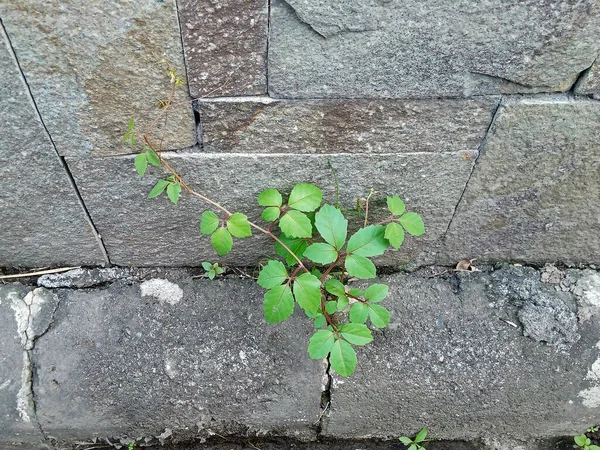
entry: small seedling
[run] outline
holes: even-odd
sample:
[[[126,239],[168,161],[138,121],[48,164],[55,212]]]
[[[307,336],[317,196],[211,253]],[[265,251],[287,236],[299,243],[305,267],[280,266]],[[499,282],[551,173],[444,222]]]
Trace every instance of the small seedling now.
[[[593,426],[589,428],[585,431],[589,433],[594,433],[598,431],[600,429],[596,426]]]
[[[573,447],[577,449],[588,450],[600,450],[600,446],[595,445],[591,444],[591,439],[584,434],[579,435],[574,437],[575,444]],[[593,427],[586,431],[591,432],[590,430],[595,428],[597,432],[597,429],[599,428]]]
[[[135,444],[134,443],[130,443],[128,447],[128,450],[134,450],[134,449]]]
[[[418,432],[416,436],[412,439],[407,436],[401,436],[399,439],[404,445],[409,446],[407,450],[426,450],[425,445],[431,440],[426,440],[426,438],[428,431],[426,428],[424,428]]]
[[[224,268],[220,267],[218,263],[202,262],[202,266],[206,272],[206,276],[211,280],[212,280],[216,277],[214,276],[224,273]]]

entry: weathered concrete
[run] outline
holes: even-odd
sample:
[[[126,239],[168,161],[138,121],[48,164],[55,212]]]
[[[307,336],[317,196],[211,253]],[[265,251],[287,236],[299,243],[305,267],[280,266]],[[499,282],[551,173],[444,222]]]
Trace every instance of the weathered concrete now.
[[[199,107],[202,121],[204,151],[217,152],[283,153],[384,153],[477,151],[488,128],[498,103],[497,97],[469,100],[422,100],[414,101],[398,100],[273,101],[266,97],[262,101],[218,102],[202,102]]]
[[[214,97],[229,95],[236,96],[266,93],[267,87],[266,67],[268,16],[268,2],[264,0],[252,0],[241,2],[237,0],[178,0],[178,7],[186,62],[188,73],[190,91],[193,97],[207,96]]]
[[[414,433],[424,426],[448,439],[485,440],[491,448],[533,449],[535,438],[578,434],[600,419],[597,370],[600,353],[600,308],[596,307],[589,322],[578,323],[576,314],[579,300],[592,292],[573,294],[578,278],[593,275],[575,271],[563,273],[564,289],[540,282],[541,273],[531,268],[508,267],[489,273],[453,274],[447,279],[397,275],[383,279],[390,285],[389,299],[384,304],[392,311],[392,324],[382,332],[376,332],[374,342],[358,351],[359,364],[352,378],[342,378],[334,374],[331,392],[331,411],[324,424],[324,434],[331,437],[390,437]],[[530,323],[522,320],[530,309],[539,309],[537,329],[545,329],[541,335],[532,336]],[[512,446],[493,446],[497,443],[514,442]],[[556,342],[553,335],[567,329]],[[593,295],[600,295],[596,287]]]
[[[328,160],[336,170],[340,186],[340,204],[345,208],[356,208],[356,198],[364,198],[373,187],[380,194],[371,201],[372,221],[382,220],[386,210],[384,194],[396,193],[405,199],[409,209],[422,214],[428,233],[418,238],[409,238],[399,251],[389,253],[379,260],[380,264],[398,266],[429,254],[429,245],[444,234],[469,174],[476,152],[467,150],[453,153],[359,154],[303,155],[271,154],[250,155],[232,154],[171,154],[168,159],[192,186],[233,211],[240,211],[259,222],[262,209],[257,206],[256,197],[264,189],[274,187],[288,193],[295,183],[312,182],[323,189],[326,202],[335,203],[335,184]],[[196,198],[184,195],[177,206],[171,204],[165,196],[151,200],[145,199],[157,179],[156,171],[140,181],[135,172],[131,156],[124,157],[87,159],[67,159],[91,215],[102,234],[113,263],[120,265],[153,265],[196,266],[206,260],[241,265],[253,265],[272,254],[272,245],[264,235],[235,241],[232,253],[219,259],[210,245],[209,238],[199,234],[200,215],[208,206]]]
[[[312,331],[310,323],[299,313],[283,324],[266,324],[262,314],[263,290],[250,280],[206,281],[183,278],[153,279],[131,285],[119,281],[102,290],[55,290],[61,301],[52,329],[36,342],[34,357],[37,371],[35,387],[37,415],[45,432],[59,440],[90,439],[94,436],[144,440],[167,441],[207,437],[213,434],[261,434],[272,433],[305,439],[314,439],[325,366],[321,361],[309,360],[305,348]]]
[[[146,2],[131,0],[87,1],[84,8],[79,1],[48,2],[43,0],[27,0],[18,2],[0,2],[0,13],[41,114],[61,155],[105,155],[123,153],[131,153],[131,149],[123,144],[123,135],[131,118],[135,118],[141,130],[152,122],[160,111],[155,104],[158,99],[169,97],[170,91],[167,64],[171,64],[183,75],[184,69],[181,44],[174,0]],[[194,121],[190,105],[175,109],[170,113],[164,141],[164,148],[174,149],[193,145],[196,141]],[[185,88],[176,90],[175,101],[187,100]]]
[[[600,98],[600,58],[597,58],[593,65],[589,69],[583,76],[575,88],[575,94],[591,95],[596,98]]]
[[[429,4],[418,1],[385,1],[371,0],[349,1],[273,0],[271,7],[271,26],[269,54],[269,91],[272,96],[290,98],[317,98],[328,97],[363,98],[448,97],[500,93],[554,92],[568,90],[581,72],[592,64],[598,53],[598,36],[600,32],[600,7],[593,1],[571,2],[540,2],[532,0],[509,4],[500,4],[492,0],[474,2],[469,0],[445,1]]]
[[[104,261],[102,253],[66,173],[39,118],[5,36],[0,27],[0,245],[0,266],[38,266],[55,264],[64,265],[82,264],[101,265]]]
[[[557,97],[553,98],[510,100],[501,108],[488,140],[446,237],[446,244],[437,258],[440,263],[450,263],[464,257],[492,261],[502,260],[541,263],[551,261],[569,263],[592,263],[600,261],[600,208],[598,202],[600,195],[600,102]]]

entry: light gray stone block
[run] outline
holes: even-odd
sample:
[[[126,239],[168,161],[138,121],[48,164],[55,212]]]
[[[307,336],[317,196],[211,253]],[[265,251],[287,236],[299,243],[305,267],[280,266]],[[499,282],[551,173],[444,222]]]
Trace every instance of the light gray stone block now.
[[[67,265],[80,264],[99,265],[104,263],[103,256],[75,192],[32,103],[6,38],[0,28],[0,130],[0,254],[0,266],[37,267],[51,265]]]
[[[456,215],[448,231],[445,245],[438,256],[438,262],[448,264],[463,257],[478,258],[483,261],[508,260],[532,263],[559,262],[572,264],[600,262],[600,207],[598,201],[600,197],[600,102],[557,97],[553,98],[511,100],[501,108]]]
[[[430,152],[434,153],[477,150],[487,130],[498,102],[497,97],[468,100],[349,100],[312,101],[275,101],[265,98],[261,101],[219,102],[202,102],[199,107],[202,120],[203,145],[204,151],[217,152],[279,153],[363,153]]]
[[[37,414],[44,431],[59,440],[91,439],[95,436],[115,438],[173,440],[208,437],[212,434],[272,433],[314,440],[325,367],[321,361],[313,361],[308,357],[306,347],[313,328],[300,311],[283,324],[266,324],[262,312],[263,290],[250,280],[207,281],[184,278],[153,278],[140,283],[115,283],[102,290],[55,290],[61,299],[52,329],[36,342],[35,357],[37,372],[35,389]]]
[[[0,2],[0,13],[41,114],[61,155],[87,155],[100,156],[131,152],[130,148],[122,143],[129,119],[135,118],[141,131],[152,122],[160,112],[156,105],[158,99],[169,97],[170,89],[167,64],[174,66],[181,75],[185,73],[176,9],[175,0],[141,2],[133,0],[92,1],[83,3],[73,0],[56,3],[39,0],[28,0],[19,2]],[[191,146],[196,143],[194,119],[190,104],[171,110],[164,140],[164,148],[173,149]],[[185,87],[176,90],[175,101],[181,102],[188,99]],[[159,125],[153,137],[163,129]]]
[[[374,333],[374,342],[358,350],[358,367],[353,377],[343,378],[334,374],[331,392],[331,411],[324,425],[324,435],[331,437],[393,437],[406,434],[413,435],[423,427],[445,439],[484,440],[490,448],[524,449],[543,448],[534,445],[535,439],[576,435],[600,419],[597,370],[600,353],[598,345],[600,308],[596,307],[593,320],[579,324],[576,316],[579,297],[570,292],[576,285],[570,284],[565,291],[540,281],[540,272],[532,268],[508,267],[493,272],[450,275],[447,279],[402,275],[391,276],[382,280],[390,285],[390,294],[383,304],[391,310],[392,320],[388,329]],[[527,334],[528,325],[519,319],[527,309],[545,303],[549,308],[537,318],[551,330],[556,324],[577,331],[572,335],[564,335],[562,342],[551,345]]]
[[[344,1],[276,0],[272,2],[269,54],[269,92],[273,97],[296,98],[404,98],[449,97],[499,93],[522,93],[568,91],[579,73],[590,66],[598,54],[597,36],[600,32],[600,10],[594,2],[548,2],[541,4],[535,0],[528,0],[508,5],[493,1],[449,0],[430,4],[419,1],[377,0]]]
[[[375,222],[386,217],[385,195],[395,193],[405,199],[408,209],[422,214],[428,232],[419,238],[408,238],[400,251],[391,251],[377,262],[382,265],[399,266],[428,256],[430,245],[444,234],[469,175],[476,151],[445,153],[292,155],[286,154],[167,154],[169,161],[191,186],[233,211],[244,212],[250,219],[266,225],[260,218],[261,208],[257,206],[257,194],[272,186],[287,194],[296,183],[311,182],[323,188],[325,202],[335,203],[335,182],[329,163],[336,169],[339,184],[340,206],[355,209],[357,198],[365,198],[373,187],[378,193],[371,202],[371,220]],[[245,266],[252,265],[273,254],[272,242],[262,235],[235,241],[232,253],[219,259],[210,245],[209,238],[199,234],[199,218],[208,205],[196,198],[184,195],[176,207],[164,196],[150,200],[146,198],[161,172],[151,172],[141,182],[135,172],[132,156],[95,159],[68,159],[69,165],[95,223],[102,235],[113,263],[120,265],[138,265],[196,266],[205,260]]]
[[[247,0],[243,2],[236,0],[179,0],[178,8],[182,31],[182,36],[189,79],[190,91],[193,97],[207,96],[211,97],[265,94],[267,89],[266,68],[268,16],[268,5],[266,0]]]
[[[585,74],[575,88],[575,94],[591,95],[598,100],[600,97],[600,58],[598,58]]]

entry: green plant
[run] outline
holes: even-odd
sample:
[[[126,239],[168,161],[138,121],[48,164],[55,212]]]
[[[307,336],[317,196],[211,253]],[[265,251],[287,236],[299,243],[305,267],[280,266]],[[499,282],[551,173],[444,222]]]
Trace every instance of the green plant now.
[[[135,445],[132,441],[132,443],[129,443],[128,448],[128,450],[134,450]]]
[[[592,426],[590,427],[585,431],[589,433],[594,433],[598,431],[600,429],[596,426]]]
[[[417,434],[413,440],[407,436],[401,436],[399,439],[404,445],[409,446],[407,450],[426,450],[425,445],[431,440],[426,440],[426,438],[428,431],[426,428],[422,428]]]
[[[421,235],[426,231],[422,219],[416,212],[406,212],[405,204],[397,195],[387,196],[388,218],[369,225],[369,201],[374,191],[369,194],[358,212],[363,223],[351,225],[340,208],[336,198],[335,205],[324,203],[321,188],[307,183],[296,184],[286,196],[276,189],[267,189],[258,194],[257,202],[263,209],[261,216],[266,225],[259,225],[240,212],[231,212],[215,201],[191,188],[161,155],[161,145],[151,141],[150,132],[158,119],[141,135],[143,143],[140,153],[135,159],[135,167],[141,178],[147,173],[148,165],[165,167],[170,174],[157,181],[147,197],[154,198],[165,192],[172,203],[177,204],[183,191],[208,203],[213,209],[202,212],[200,220],[200,233],[210,236],[211,245],[221,257],[231,251],[235,239],[250,237],[253,230],[266,234],[275,241],[274,253],[281,259],[270,259],[260,270],[257,283],[265,289],[263,309],[266,320],[273,323],[284,321],[293,314],[297,304],[314,323],[315,331],[308,344],[308,355],[315,360],[329,357],[330,365],[339,375],[348,376],[354,372],[357,362],[356,352],[353,346],[364,346],[373,340],[371,329],[366,325],[367,319],[374,328],[384,328],[390,323],[390,312],[380,304],[388,294],[389,286],[375,282],[364,289],[347,287],[348,279],[372,279],[376,277],[376,268],[371,258],[381,255],[390,247],[397,249],[404,243],[405,233],[415,236]],[[128,125],[124,141],[134,147],[136,140],[135,123],[132,119]],[[162,107],[161,115],[166,114],[171,107],[177,76],[171,72],[172,89],[170,98]],[[202,265],[211,279],[222,270],[218,265],[206,262]]]
[[[224,268],[220,267],[218,263],[203,262],[202,266],[206,272],[206,276],[211,280],[215,278],[216,275],[219,275],[224,273]]]
[[[574,439],[575,445],[572,447],[585,450],[600,450],[600,446],[591,444],[591,439],[587,437],[585,433],[575,436]],[[591,427],[587,429],[587,432],[592,433],[597,431],[599,429],[596,427]]]

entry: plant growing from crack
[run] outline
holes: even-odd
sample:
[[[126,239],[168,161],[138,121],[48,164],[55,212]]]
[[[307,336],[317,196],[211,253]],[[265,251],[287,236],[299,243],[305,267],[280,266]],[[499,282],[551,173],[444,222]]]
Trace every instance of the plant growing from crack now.
[[[371,330],[366,324],[368,320],[374,328],[383,329],[390,323],[390,312],[380,304],[388,294],[389,286],[375,282],[364,289],[351,288],[346,284],[351,280],[376,278],[376,268],[371,258],[382,255],[389,247],[397,249],[403,244],[406,233],[420,237],[425,231],[422,218],[416,212],[407,212],[404,202],[396,195],[386,197],[389,217],[377,223],[369,224],[369,200],[373,192],[365,199],[362,225],[349,234],[349,221],[338,206],[323,202],[322,190],[313,184],[296,184],[286,196],[276,189],[266,189],[257,196],[258,205],[264,207],[260,218],[266,223],[262,226],[250,220],[244,213],[230,211],[214,200],[193,189],[161,154],[162,137],[158,143],[151,141],[151,131],[161,117],[166,119],[168,112],[173,106],[173,93],[180,79],[171,69],[171,96],[161,103],[162,110],[158,118],[142,133],[136,133],[134,119],[129,122],[124,141],[134,148],[138,135],[143,143],[140,153],[135,159],[135,167],[141,178],[146,174],[148,166],[164,166],[170,174],[157,181],[147,198],[154,198],[165,193],[173,204],[177,204],[183,193],[199,198],[213,207],[200,215],[200,233],[210,236],[211,245],[220,256],[230,253],[235,239],[250,237],[253,230],[267,235],[275,241],[274,253],[281,259],[270,259],[259,272],[258,284],[265,289],[263,309],[267,322],[275,323],[284,321],[292,315],[297,304],[314,324],[316,331],[308,342],[308,355],[315,360],[328,357],[332,368],[341,376],[349,376],[356,370],[357,356],[354,347],[369,344],[373,339]],[[218,265],[203,263],[210,279],[217,274]]]

